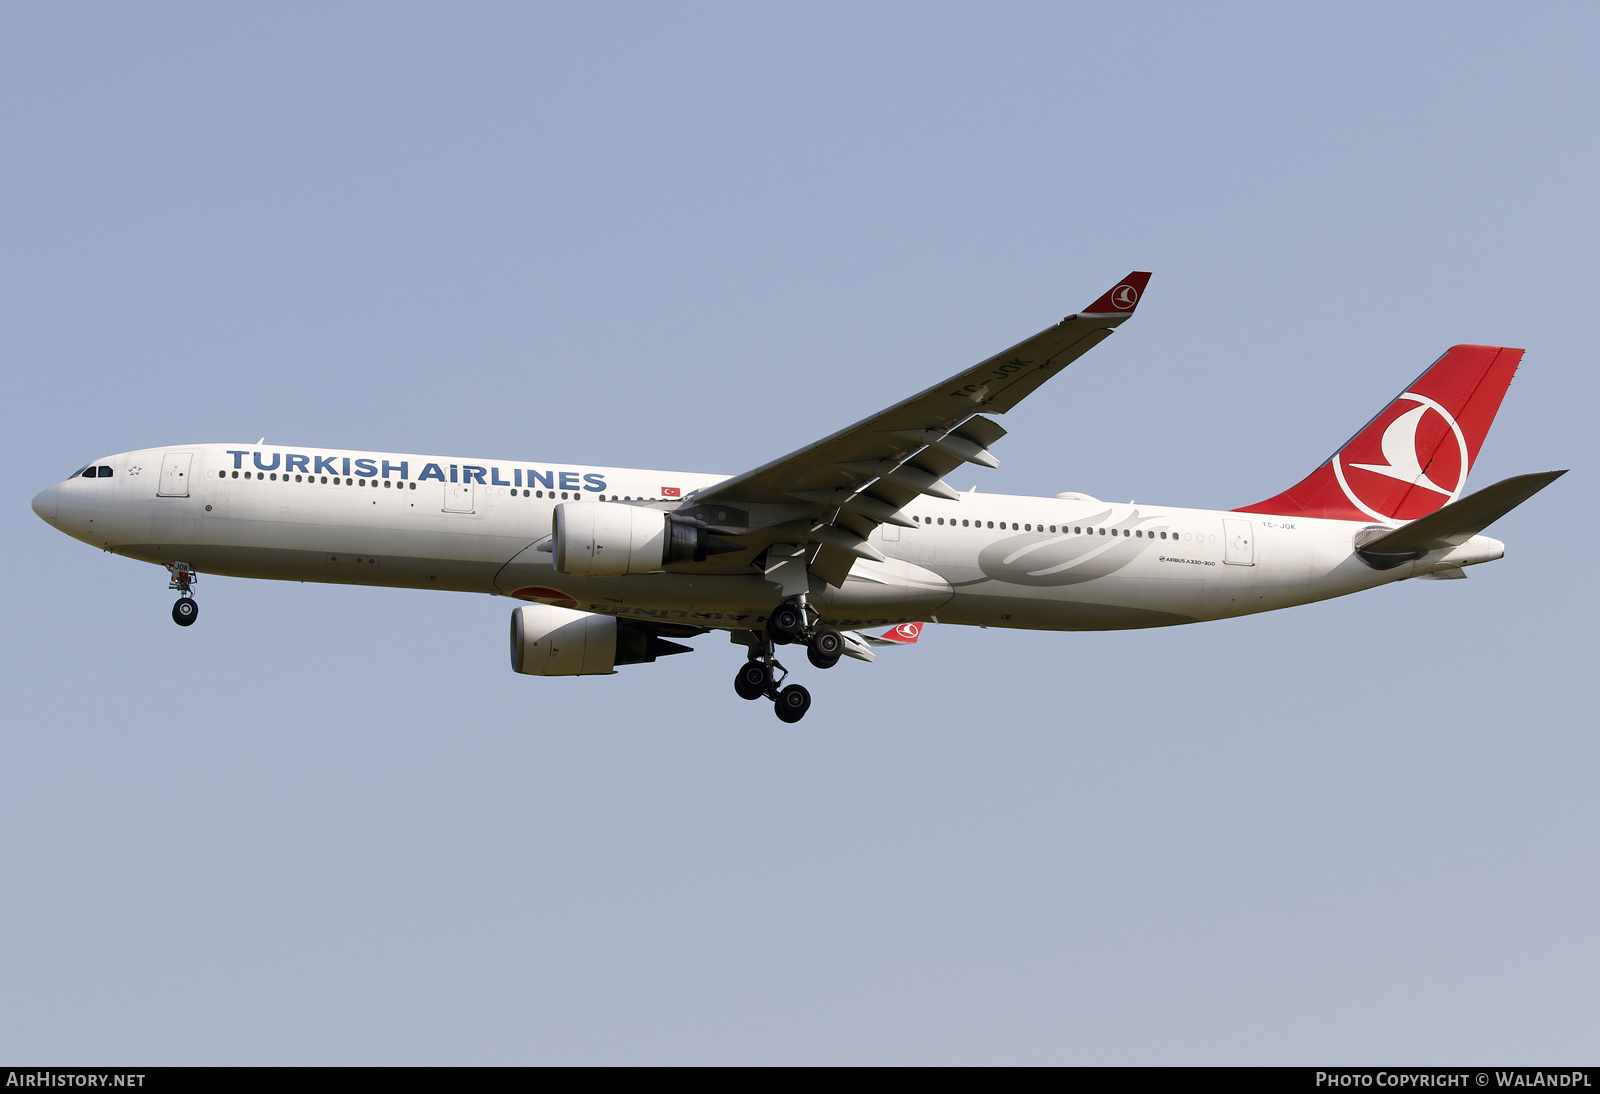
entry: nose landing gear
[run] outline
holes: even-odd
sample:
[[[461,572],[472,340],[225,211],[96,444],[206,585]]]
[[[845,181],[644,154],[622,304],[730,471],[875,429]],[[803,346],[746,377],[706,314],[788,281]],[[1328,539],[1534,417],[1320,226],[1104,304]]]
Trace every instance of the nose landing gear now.
[[[180,592],[180,598],[174,603],[171,614],[175,624],[186,627],[191,625],[198,619],[198,604],[193,598],[192,588],[198,577],[188,565],[180,561],[167,565],[171,578],[168,589]]]

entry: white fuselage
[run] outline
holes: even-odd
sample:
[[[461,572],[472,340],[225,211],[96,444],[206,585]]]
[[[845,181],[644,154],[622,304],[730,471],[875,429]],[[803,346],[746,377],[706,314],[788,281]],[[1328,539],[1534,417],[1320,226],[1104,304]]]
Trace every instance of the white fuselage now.
[[[565,502],[645,505],[668,511],[724,476],[656,471],[252,445],[202,444],[123,453],[96,462],[112,470],[105,477],[69,479],[39,494],[33,508],[62,531],[105,550],[158,564],[185,562],[202,574],[494,593],[561,603],[587,611],[731,629],[756,627],[781,597],[763,572],[707,573],[690,563],[666,572],[603,578],[558,575],[548,545],[554,507]],[[1186,623],[1287,607],[1502,557],[1502,544],[1485,536],[1385,570],[1373,569],[1355,551],[1358,534],[1382,525],[1100,501],[1077,496],[1044,498],[970,492],[953,501],[923,496],[904,508],[915,527],[880,526],[869,540],[886,561],[860,560],[840,588],[813,587],[811,602],[832,627],[855,628],[924,619],[981,626],[1065,630],[1121,629]]]

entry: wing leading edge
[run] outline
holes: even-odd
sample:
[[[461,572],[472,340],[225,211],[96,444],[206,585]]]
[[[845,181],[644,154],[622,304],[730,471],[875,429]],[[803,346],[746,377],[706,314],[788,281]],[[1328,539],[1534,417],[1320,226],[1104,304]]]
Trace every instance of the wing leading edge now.
[[[883,558],[866,540],[882,522],[911,526],[900,510],[921,494],[952,499],[957,495],[941,478],[964,463],[998,467],[988,448],[1007,432],[983,413],[1005,413],[1102,340],[1133,313],[1151,275],[1134,271],[1084,310],[949,379],[811,445],[688,497],[678,514],[698,520],[715,534],[756,552],[780,542],[804,551],[810,572],[837,587],[857,558]]]

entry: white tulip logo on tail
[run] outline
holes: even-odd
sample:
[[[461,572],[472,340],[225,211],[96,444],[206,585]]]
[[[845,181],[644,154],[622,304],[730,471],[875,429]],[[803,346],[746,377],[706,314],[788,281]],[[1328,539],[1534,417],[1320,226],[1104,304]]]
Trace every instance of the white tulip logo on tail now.
[[[1351,503],[1368,516],[1387,523],[1413,519],[1459,497],[1470,469],[1470,455],[1465,437],[1454,417],[1434,399],[1409,391],[1395,401],[1395,408],[1408,402],[1417,404],[1394,417],[1383,429],[1377,452],[1370,452],[1372,438],[1366,436],[1377,422],[1333,458],[1333,469],[1340,486]],[[1362,472],[1442,495],[1445,502],[1428,502],[1420,512],[1402,514],[1399,509],[1409,492],[1396,493],[1393,487],[1348,472]],[[1454,438],[1455,445],[1448,444],[1437,424],[1424,432],[1424,423],[1430,414],[1437,414]],[[1374,462],[1354,462],[1350,456],[1364,456]],[[1382,463],[1372,459],[1381,455]]]

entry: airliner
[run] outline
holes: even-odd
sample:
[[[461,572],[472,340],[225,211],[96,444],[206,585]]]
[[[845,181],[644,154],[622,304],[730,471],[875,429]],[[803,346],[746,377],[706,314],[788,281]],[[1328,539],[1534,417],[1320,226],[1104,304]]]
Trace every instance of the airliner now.
[[[923,623],[1043,630],[1105,630],[1173,626],[1286,608],[1413,578],[1462,579],[1466,567],[1502,558],[1504,545],[1481,531],[1565,472],[1518,475],[1464,496],[1467,476],[1524,352],[1514,348],[1455,345],[1309,476],[1273,498],[1225,511],[1103,501],[1079,492],[1037,497],[955,491],[943,479],[961,465],[999,466],[990,449],[1007,433],[997,420],[1133,316],[1151,275],[1134,271],[1084,310],[931,388],[812,444],[738,476],[480,458],[243,443],[171,445],[101,457],[33,498],[34,512],[62,532],[106,551],[162,566],[178,596],[171,617],[186,628],[199,617],[194,589],[200,574],[472,592],[511,596],[510,659],[514,672],[537,676],[601,675],[688,651],[678,640],[723,630],[746,655],[733,684],[740,698],[769,701],[784,723],[802,719],[812,696],[776,658],[782,648],[799,644],[817,670],[917,642]]]

